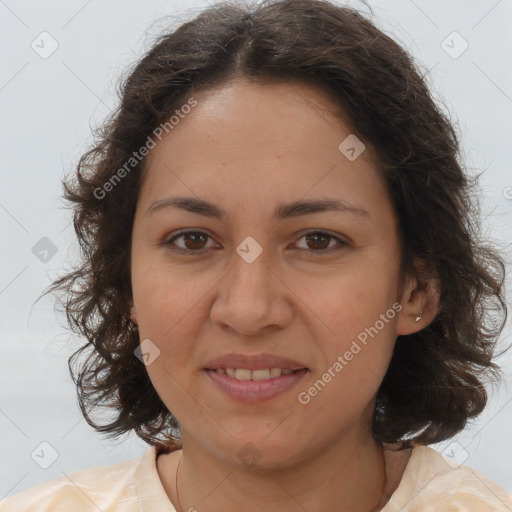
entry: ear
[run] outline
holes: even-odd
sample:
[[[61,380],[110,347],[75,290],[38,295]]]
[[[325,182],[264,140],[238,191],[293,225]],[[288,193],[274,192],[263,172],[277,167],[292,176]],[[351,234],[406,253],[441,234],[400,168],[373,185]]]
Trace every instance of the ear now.
[[[440,292],[440,288],[438,280],[434,278],[427,279],[418,277],[418,272],[426,267],[424,260],[416,258],[414,262],[416,273],[407,277],[399,301],[402,305],[402,309],[399,314],[397,329],[397,335],[405,335],[414,333],[419,331],[426,327],[433,321],[439,310]]]

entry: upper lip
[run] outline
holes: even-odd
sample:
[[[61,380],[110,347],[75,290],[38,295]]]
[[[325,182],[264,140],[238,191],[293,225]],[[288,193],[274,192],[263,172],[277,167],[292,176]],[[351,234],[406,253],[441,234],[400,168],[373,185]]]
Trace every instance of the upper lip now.
[[[306,368],[305,366],[298,362],[284,357],[266,353],[256,355],[254,354],[244,354],[230,353],[212,359],[207,362],[205,369],[209,369],[213,370],[221,368],[231,368],[257,370],[259,369],[276,368],[296,370]]]

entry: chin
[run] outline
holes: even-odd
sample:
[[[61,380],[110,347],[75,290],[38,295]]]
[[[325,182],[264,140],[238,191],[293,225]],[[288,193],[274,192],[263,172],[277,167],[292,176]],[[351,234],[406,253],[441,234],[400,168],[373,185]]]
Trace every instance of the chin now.
[[[261,430],[253,436],[249,434],[244,436],[227,440],[225,438],[223,443],[216,444],[214,450],[218,457],[226,459],[229,464],[234,465],[239,469],[243,468],[267,470],[287,467],[299,463],[304,460],[305,454],[298,451],[297,441],[290,437],[286,440],[281,436],[276,435],[272,439],[272,434],[264,433]]]

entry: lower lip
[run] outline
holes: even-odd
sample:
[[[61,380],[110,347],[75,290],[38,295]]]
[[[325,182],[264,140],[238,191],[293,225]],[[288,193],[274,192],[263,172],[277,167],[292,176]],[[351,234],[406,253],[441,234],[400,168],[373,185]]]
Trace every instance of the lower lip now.
[[[251,380],[238,380],[225,374],[220,374],[213,370],[204,370],[214,384],[220,389],[232,398],[245,402],[258,402],[271,399],[292,388],[305,376],[308,371],[307,369],[303,369],[288,375],[284,375],[266,380],[255,381]]]

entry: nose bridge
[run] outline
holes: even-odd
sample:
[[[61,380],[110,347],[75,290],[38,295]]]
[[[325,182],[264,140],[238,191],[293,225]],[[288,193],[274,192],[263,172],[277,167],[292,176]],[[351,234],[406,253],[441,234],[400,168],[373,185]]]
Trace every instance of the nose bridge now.
[[[238,210],[232,226],[233,232],[237,238],[238,244],[234,246],[234,252],[231,263],[234,267],[230,273],[233,274],[232,278],[241,279],[251,284],[251,286],[257,286],[259,281],[268,277],[270,263],[272,259],[270,239],[271,241],[272,231],[269,231],[268,219],[256,218],[255,212],[258,212],[258,205],[253,201],[257,201],[257,197],[252,197],[251,200],[240,201],[238,205]],[[266,283],[259,283],[263,285]]]
[[[246,299],[252,298],[255,300],[260,300],[264,298],[268,298],[268,294],[271,293],[273,275],[270,268],[272,257],[269,249],[258,242],[255,238],[248,236],[237,246],[232,259],[232,263],[233,267],[230,273],[229,280],[229,286],[235,294]]]
[[[268,325],[278,325],[282,327],[291,320],[292,314],[291,308],[285,297],[281,297],[280,282],[274,274],[272,252],[258,243],[255,238],[247,237],[236,247],[230,262],[231,268],[225,278],[221,281],[219,291],[212,306],[211,316],[213,321],[219,324],[228,325],[237,331],[245,334],[256,333]]]

